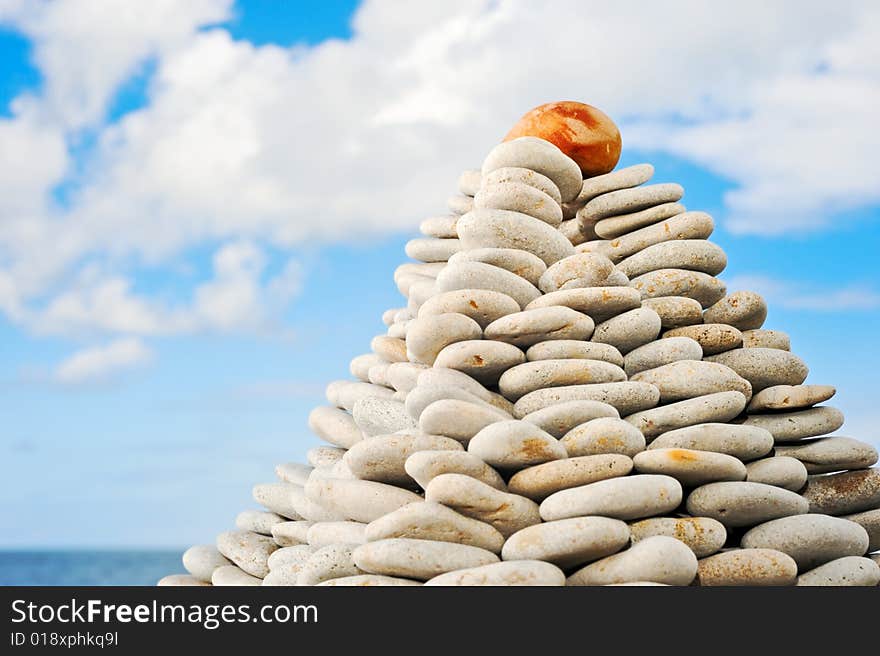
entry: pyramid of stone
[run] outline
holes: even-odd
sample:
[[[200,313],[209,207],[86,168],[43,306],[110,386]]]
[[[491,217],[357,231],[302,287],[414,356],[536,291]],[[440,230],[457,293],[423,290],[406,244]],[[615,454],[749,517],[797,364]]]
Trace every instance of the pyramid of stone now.
[[[407,305],[381,315],[388,332],[372,339],[370,352],[351,360],[351,379],[329,383],[326,404],[313,409],[310,429],[328,444],[308,451],[308,462],[277,465],[278,481],[255,485],[252,496],[264,510],[244,510],[214,544],[191,547],[182,558],[187,573],[165,577],[164,585],[878,585],[880,529],[880,471],[873,446],[849,437],[827,437],[844,423],[842,412],[826,403],[836,392],[830,385],[804,384],[809,368],[791,349],[786,333],[763,328],[768,307],[756,292],[728,290],[716,276],[726,267],[726,254],[710,240],[713,217],[684,207],[679,184],[652,184],[653,166],[645,163],[584,180],[578,165],[553,144],[537,137],[520,137],[494,147],[480,169],[463,172],[448,215],[425,219],[405,252],[413,261],[399,265],[393,277]]]

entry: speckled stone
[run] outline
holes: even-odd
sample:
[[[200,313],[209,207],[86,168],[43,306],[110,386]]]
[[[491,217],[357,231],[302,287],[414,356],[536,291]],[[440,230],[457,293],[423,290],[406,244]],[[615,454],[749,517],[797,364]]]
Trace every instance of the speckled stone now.
[[[422,221],[419,226],[419,230],[424,236],[443,239],[457,238],[457,232],[455,228],[458,219],[458,215],[446,215],[442,216],[430,217]]]
[[[723,271],[727,264],[727,257],[723,250],[712,242],[700,239],[669,241],[655,244],[623,260],[616,267],[631,279],[656,270],[665,269],[676,269],[697,271],[711,275],[717,275]]]
[[[797,459],[779,454],[778,449],[776,456],[753,461],[747,465],[746,481],[773,485],[793,491],[799,491],[805,485],[808,473],[806,467]]]
[[[769,348],[790,351],[790,338],[785,332],[777,330],[757,329],[743,331],[743,348]]]
[[[455,253],[459,251],[462,247],[461,241],[456,238],[449,238],[441,239],[429,237],[411,239],[405,246],[405,251],[408,257],[425,262],[445,262]]]
[[[421,488],[426,489],[432,479],[442,474],[453,473],[468,476],[496,489],[503,491],[507,490],[506,484],[498,472],[474,455],[466,452],[458,451],[420,451],[412,454],[407,458],[404,466],[406,471],[418,484]]]
[[[629,352],[624,358],[624,367],[626,374],[631,377],[642,372],[675,362],[686,360],[701,360],[703,353],[699,343],[688,337],[670,337],[648,343]]]
[[[246,573],[259,578],[264,578],[269,571],[267,562],[269,557],[278,547],[272,538],[247,531],[229,531],[218,535],[216,545],[219,552]]]
[[[578,217],[582,224],[587,223],[594,223],[607,217],[629,214],[651,207],[680,200],[684,193],[683,187],[674,183],[662,183],[664,184],[647,185],[613,191],[600,195],[588,201],[578,213]]]
[[[432,365],[438,353],[445,347],[450,344],[466,340],[473,340],[482,338],[482,330],[478,323],[466,315],[454,313],[429,315],[410,321],[405,341],[407,357],[410,362]]]
[[[747,399],[743,394],[737,391],[724,391],[697,397],[634,413],[624,416],[625,420],[633,425],[650,439],[663,433],[688,426],[713,422],[726,422],[739,415],[745,407]]]
[[[578,218],[579,227],[586,228],[592,227],[596,235],[603,239],[613,239],[685,212],[686,208],[683,204],[676,202],[669,202],[634,212],[596,220],[585,213],[580,214],[584,219]]]
[[[306,497],[302,486],[284,483],[256,484],[252,491],[253,498],[257,503],[282,516],[293,520],[306,519],[312,521],[332,521],[344,518],[313,502]],[[310,476],[310,480],[314,477],[315,471]]]
[[[360,545],[353,552],[353,559],[358,568],[368,573],[407,578],[424,581],[446,572],[498,562],[498,557],[487,550],[463,544],[404,538],[390,538]]]
[[[378,482],[363,480],[311,479],[304,488],[306,496],[314,502],[318,503],[346,519],[367,523],[408,503],[422,500],[417,494],[394,486]]]
[[[389,366],[386,372],[386,379],[389,385],[398,391],[406,393],[412,390],[416,385],[419,374],[426,370],[427,366],[408,362],[406,363],[394,363]]]
[[[521,349],[511,344],[490,339],[464,341],[446,346],[438,355],[434,362],[435,366],[456,370],[466,374],[485,385],[495,385],[503,373],[511,367],[525,362],[525,355]]]
[[[665,268],[651,271],[631,279],[630,286],[639,291],[643,298],[649,298],[669,296],[682,296],[696,300],[705,308],[715,303],[724,296],[726,289],[725,284],[713,276],[697,271],[672,268]]]
[[[410,486],[413,479],[405,472],[404,463],[411,454],[420,451],[463,451],[462,444],[454,439],[438,435],[412,433],[383,435],[370,438],[359,443],[346,452],[343,460],[357,478],[395,485]]]
[[[496,409],[456,399],[442,399],[432,403],[423,410],[419,417],[419,427],[425,434],[442,435],[466,443],[483,428],[492,423],[509,419],[509,415]]]
[[[644,163],[618,169],[609,173],[585,179],[575,200],[582,206],[598,196],[614,191],[636,187],[650,180],[654,172],[653,164]]]
[[[567,585],[602,585],[639,582],[650,582],[671,585],[689,585],[695,577],[698,565],[696,556],[684,543],[674,538],[658,535],[639,540],[629,549],[618,554],[612,555],[590,564],[572,574],[567,580]]]
[[[307,460],[312,467],[316,468],[329,468],[342,459],[346,449],[327,446],[317,446],[307,451]]]
[[[752,384],[754,394],[768,387],[779,385],[799,385],[805,380],[809,370],[806,364],[798,357],[790,352],[777,349],[753,347],[735,349],[707,357],[706,359],[714,362],[718,362],[731,368]]]
[[[791,445],[777,446],[776,451],[777,455],[791,456],[804,464],[806,473],[819,474],[845,470],[851,470],[867,468],[877,463],[878,457],[877,449],[870,444],[852,438],[835,436],[813,440],[807,440]]]
[[[539,279],[547,268],[543,261],[533,254],[523,250],[504,248],[481,248],[471,250],[461,251],[450,258],[450,264],[471,261],[481,262],[505,269],[525,279],[532,284],[537,286]]]
[[[456,214],[461,215],[465,214],[473,209],[473,198],[466,195],[454,195],[447,198],[447,206],[450,211]]]
[[[645,438],[640,431],[624,420],[611,417],[604,417],[588,421],[573,428],[562,437],[561,442],[565,448],[570,458],[603,454],[619,454],[632,457],[645,449]]]
[[[508,182],[497,184],[483,184],[474,198],[474,209],[495,209],[519,212],[540,220],[554,227],[558,227],[564,217],[559,203],[546,193],[532,186],[514,182]]]
[[[558,491],[628,474],[633,468],[632,460],[626,456],[618,454],[604,454],[561,459],[523,469],[512,476],[508,484],[509,491],[539,502]]]
[[[678,539],[687,545],[698,558],[703,558],[719,551],[725,544],[727,537],[727,532],[723,524],[714,519],[706,517],[656,517],[641,520],[630,525],[632,543],[657,535],[662,535]]]
[[[159,587],[178,587],[201,586],[209,586],[212,584],[190,575],[180,574],[175,574],[163,577],[155,584]],[[257,586],[259,583],[260,579],[255,579]]]
[[[471,568],[461,569],[436,576],[425,583],[426,586],[563,586],[565,582],[565,575],[557,566],[541,561],[520,560],[516,561],[503,562]]]
[[[785,410],[794,410],[807,408],[832,398],[836,392],[835,387],[828,385],[779,385],[763,389],[752,398],[747,409],[750,412]]]
[[[213,586],[219,587],[230,586],[258,586],[262,584],[262,580],[258,577],[252,576],[246,573],[238,567],[233,565],[218,567],[213,573],[211,582]]]
[[[703,323],[702,307],[698,301],[681,296],[669,296],[667,297],[648,298],[642,300],[642,307],[653,309],[660,316],[662,330],[668,330],[685,326]]]
[[[236,528],[243,531],[248,531],[268,536],[272,534],[272,526],[285,521],[285,519],[275,513],[264,511],[246,510],[241,512],[236,516],[235,523]]]
[[[777,487],[763,484],[741,481],[733,482],[726,481],[710,483],[697,488],[688,495],[686,506],[689,514],[712,517],[729,527],[753,526],[776,518],[807,513],[809,508],[805,499],[796,493]]]
[[[339,408],[324,406],[318,406],[310,412],[308,420],[309,427],[314,434],[327,442],[343,448],[349,448],[364,438],[363,434],[349,413]]]
[[[794,560],[784,553],[775,549],[735,549],[714,555],[699,561],[695,584],[701,586],[792,586],[797,580],[797,565]]]
[[[370,574],[363,574],[359,575],[343,577],[327,580],[317,584],[321,587],[359,587],[422,586],[422,582],[409,579]]]
[[[372,366],[382,363],[388,364],[385,360],[379,356],[373,353],[358,355],[350,361],[349,369],[351,374],[362,381],[369,382],[368,372]]]
[[[436,282],[436,289],[438,293],[463,290],[486,290],[498,292],[514,300],[521,308],[526,306],[529,302],[539,297],[541,293],[536,287],[523,278],[503,268],[480,262],[461,262],[447,266],[438,276]]]
[[[389,362],[407,362],[406,347],[404,340],[384,335],[380,335],[373,338],[371,342],[371,349],[377,354],[385,360]]]
[[[506,294],[488,289],[458,289],[437,294],[420,306],[418,316],[421,317],[440,314],[451,313],[463,314],[473,319],[483,328],[493,321],[505,315],[520,311],[520,306],[518,302]]]
[[[663,338],[686,337],[693,339],[700,344],[703,356],[713,355],[741,347],[742,343],[742,334],[738,329],[725,324],[713,323],[711,324],[699,324],[671,329],[663,333]]]
[[[423,370],[418,376],[418,384],[428,386],[447,386],[458,387],[485,402],[509,414],[514,405],[502,396],[488,389],[471,376],[456,370],[442,367],[435,363],[434,367]]]
[[[502,167],[487,173],[483,181],[484,185],[489,185],[509,183],[516,183],[528,185],[549,195],[556,203],[561,203],[561,195],[558,187],[551,179],[542,174],[527,168],[517,167]]]
[[[519,212],[497,209],[477,209],[462,216],[457,223],[457,228],[461,249],[492,248],[507,248],[524,250],[538,256],[548,267],[559,260],[575,253],[572,243],[554,227],[543,221]]]
[[[654,340],[658,336],[661,326],[659,315],[649,308],[637,308],[620,314],[597,325],[592,337],[592,341],[612,345],[625,355],[636,348]]]
[[[557,387],[537,390],[522,397],[514,404],[514,416],[518,418],[558,403],[576,400],[590,400],[601,401],[615,407],[622,416],[641,411],[655,406],[659,400],[659,390],[652,385],[631,381],[605,383]]]
[[[670,448],[672,449],[652,449],[636,454],[633,459],[635,471],[645,474],[663,474],[676,478],[683,486],[694,487],[716,481],[740,481],[746,479],[746,467],[741,461],[732,456],[713,452]]]
[[[719,392],[730,391],[738,391],[748,398],[751,398],[751,385],[728,367],[715,363],[698,360],[680,360],[632,375],[630,380],[654,384],[660,391],[660,403],[664,404]]]
[[[880,566],[869,558],[850,556],[832,561],[800,575],[797,581],[797,586],[866,586],[870,587],[877,586],[880,581]]]
[[[707,239],[711,234],[714,228],[714,222],[711,216],[703,212],[685,212],[655,224],[640,229],[604,243],[597,252],[607,256],[616,263],[652,245],[663,242],[675,240],[698,239]]]
[[[785,413],[763,414],[749,415],[744,422],[747,425],[758,426],[764,428],[772,433],[777,443],[794,441],[804,438],[817,436],[833,432],[841,427],[844,422],[843,414],[838,409],[828,406],[817,406],[808,409]]]
[[[407,413],[405,403],[393,399],[371,398],[364,398],[355,402],[352,411],[353,419],[365,437],[371,437],[404,430],[411,430],[417,428],[417,423]],[[360,441],[352,445],[352,448],[361,442]]]
[[[824,475],[812,476],[808,478],[807,486],[802,493],[804,497],[809,503],[810,512],[837,515],[851,514],[880,507],[880,469],[870,469]]]
[[[641,298],[639,292],[629,287],[595,287],[561,290],[540,296],[529,303],[525,309],[529,310],[541,307],[565,306],[589,316],[596,322],[602,322],[629,310],[641,307]]]
[[[566,307],[557,307],[536,308],[508,315],[493,322],[486,327],[484,333],[487,340],[494,340],[525,348],[542,341],[561,339],[586,340],[593,334],[594,322],[589,316]]]
[[[480,172],[486,178],[492,171],[502,168],[515,167],[533,170],[551,179],[560,191],[561,200],[566,202],[574,199],[582,191],[583,181],[580,169],[574,161],[566,156],[554,145],[545,140],[534,137],[520,137],[499,144],[492,149],[484,161]]]
[[[482,429],[468,442],[468,452],[478,457],[491,466],[504,470],[516,470],[567,457],[566,451],[557,439],[531,423],[519,420],[508,420],[494,423]]]
[[[215,570],[220,567],[227,566],[233,564],[225,557],[224,557],[214,545],[197,545],[188,549],[182,556],[182,561],[185,569],[195,578],[200,581],[207,583],[211,582],[212,575]]]
[[[617,552],[630,542],[630,529],[623,521],[602,517],[576,517],[538,524],[525,528],[510,536],[505,543],[502,552],[502,557],[505,561],[534,560],[549,562],[561,568],[566,569],[599,559]]]
[[[333,405],[346,410],[350,412],[357,400],[370,397],[389,398],[393,395],[393,390],[375,384],[351,381],[336,381],[327,385],[325,394],[328,401]],[[396,340],[402,343],[405,351],[405,344],[400,340]]]
[[[576,400],[552,405],[524,416],[523,420],[534,424],[556,438],[561,438],[572,429],[577,426],[600,417],[619,418],[619,412],[612,406],[604,402],[585,400]]]
[[[866,530],[869,538],[868,552],[872,552],[880,550],[880,508],[858,513],[847,515],[842,518],[858,524]]]
[[[498,384],[500,392],[508,399],[514,402],[526,394],[536,390],[559,386],[626,381],[627,377],[622,368],[602,361],[579,359],[561,359],[559,360],[543,360],[523,363],[510,368],[500,377]]]
[[[460,384],[446,383],[421,382],[406,396],[405,407],[411,417],[418,419],[423,411],[435,401],[447,399],[454,399],[473,403],[491,409],[499,409],[495,405],[483,400]]]
[[[616,348],[608,344],[570,340],[551,340],[533,345],[526,350],[526,360],[533,361],[560,359],[580,359],[599,360],[613,364],[620,367],[624,367],[624,358]]]
[[[707,309],[704,314],[704,322],[709,323],[721,323],[730,325],[742,330],[753,330],[761,328],[767,316],[767,305],[762,296],[754,292],[746,291],[737,291],[725,297]]]
[[[600,286],[615,268],[613,264],[606,256],[590,253],[577,253],[562,259],[547,268],[538,281],[538,286],[545,294],[565,288],[584,288]]]
[[[678,481],[670,476],[641,474],[608,479],[573,488],[565,489],[550,495],[540,504],[540,515],[545,522],[572,517],[597,515],[625,520],[637,519],[667,513],[678,507],[682,499],[682,488]]]
[[[308,543],[307,534],[308,530],[314,522],[302,520],[296,521],[289,521],[272,526],[272,534],[275,541],[279,546],[284,547],[294,546]]]

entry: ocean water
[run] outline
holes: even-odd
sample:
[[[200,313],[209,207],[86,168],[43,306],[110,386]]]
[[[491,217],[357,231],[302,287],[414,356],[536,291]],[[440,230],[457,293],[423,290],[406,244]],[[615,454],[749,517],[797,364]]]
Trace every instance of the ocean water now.
[[[163,576],[173,573],[185,573],[181,561],[182,551],[139,551],[135,550],[103,551],[72,550],[68,551],[0,551],[0,585],[9,586],[153,586]]]

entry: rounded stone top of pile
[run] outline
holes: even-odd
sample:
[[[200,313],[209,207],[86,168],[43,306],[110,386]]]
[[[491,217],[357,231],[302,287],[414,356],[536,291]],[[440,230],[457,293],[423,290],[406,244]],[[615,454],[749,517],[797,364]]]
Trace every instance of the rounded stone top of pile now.
[[[532,136],[544,139],[555,145],[578,164],[585,178],[607,173],[614,169],[619,159],[621,151],[621,135],[615,123],[602,111],[590,105],[574,101],[561,101],[543,104],[532,109],[523,116],[505,137],[505,141],[525,136]]]

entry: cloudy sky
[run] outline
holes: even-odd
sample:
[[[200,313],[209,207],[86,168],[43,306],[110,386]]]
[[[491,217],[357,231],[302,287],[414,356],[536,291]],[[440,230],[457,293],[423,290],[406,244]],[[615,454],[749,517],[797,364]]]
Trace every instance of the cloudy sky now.
[[[381,331],[380,312],[403,303],[390,278],[421,218],[442,212],[460,169],[474,167],[523,112],[542,102],[571,98],[597,105],[619,122],[624,142],[623,165],[651,160],[657,180],[683,183],[687,208],[709,210],[720,224],[715,236],[732,262],[723,276],[731,289],[755,288],[772,304],[767,326],[790,332],[794,348],[811,366],[810,382],[835,384],[848,420],[841,433],[880,443],[877,432],[880,214],[880,130],[880,7],[874,2],[821,2],[655,3],[468,1],[435,3],[178,0],[0,0],[0,460],[5,466],[0,495],[0,546],[178,546],[212,540],[250,501],[251,484],[271,479],[274,462],[301,459],[312,444],[304,420],[328,381],[347,376],[347,363]]]

